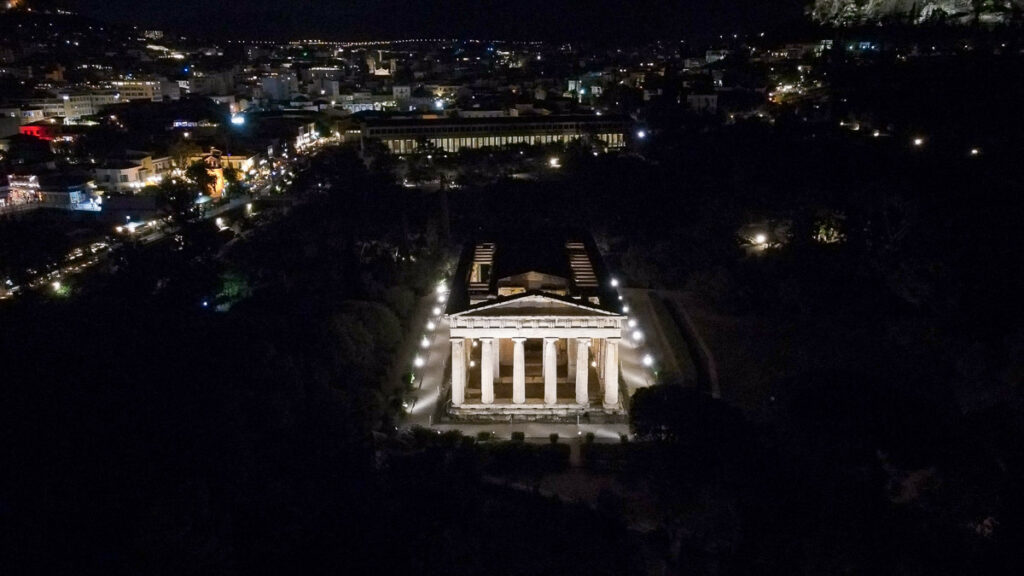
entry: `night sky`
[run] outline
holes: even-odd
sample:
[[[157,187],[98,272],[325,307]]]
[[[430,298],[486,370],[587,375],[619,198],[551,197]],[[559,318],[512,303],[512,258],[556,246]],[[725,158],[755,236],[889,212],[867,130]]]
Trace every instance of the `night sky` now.
[[[317,37],[334,39],[399,38],[431,36],[508,39],[625,39],[676,38],[713,31],[724,32],[745,27],[751,30],[800,18],[805,0],[439,0],[427,1],[405,0],[113,0],[66,0],[65,4],[85,14],[109,20],[163,28],[174,28],[206,35],[277,38]]]

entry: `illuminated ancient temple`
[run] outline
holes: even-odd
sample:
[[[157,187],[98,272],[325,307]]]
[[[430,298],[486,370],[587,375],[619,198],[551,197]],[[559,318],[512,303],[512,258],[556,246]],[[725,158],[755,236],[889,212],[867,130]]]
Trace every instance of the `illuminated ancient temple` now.
[[[606,277],[600,257],[588,235],[553,241],[532,238],[527,242],[478,242],[466,249],[457,272],[446,318],[451,342],[449,414],[455,417],[495,415],[570,415],[595,412],[621,413],[619,366],[619,347],[626,318]]]

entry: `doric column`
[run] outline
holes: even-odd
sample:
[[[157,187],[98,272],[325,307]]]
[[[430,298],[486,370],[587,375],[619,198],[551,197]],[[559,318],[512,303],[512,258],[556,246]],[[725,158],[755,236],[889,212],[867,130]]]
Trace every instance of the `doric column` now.
[[[492,365],[494,359],[494,355],[492,351],[495,343],[493,338],[481,338],[481,401],[485,404],[490,404],[494,402],[494,371]]]
[[[604,408],[615,408],[618,404],[618,349],[621,338],[607,338],[605,347]]]
[[[465,342],[463,338],[451,338],[452,351],[451,374],[451,380],[452,404],[459,407],[464,401],[465,395],[466,373],[466,365]]]
[[[576,368],[576,346],[577,338],[569,338],[566,340],[567,362],[567,375],[572,375]]]
[[[500,381],[500,346],[501,338],[494,338],[493,347],[493,364],[494,378],[496,381]]]
[[[527,338],[518,337],[512,339],[514,343],[513,362],[513,402],[517,404],[525,403],[526,396],[525,389],[525,349],[524,344]]]
[[[577,344],[574,353],[569,354],[576,357],[575,366],[575,391],[576,401],[578,404],[585,405],[589,403],[588,389],[589,363],[589,350],[590,338],[579,338],[575,340]]]
[[[550,337],[544,337],[543,361],[544,381],[544,396],[545,404],[549,405],[553,405],[557,403],[557,347],[558,338]]]

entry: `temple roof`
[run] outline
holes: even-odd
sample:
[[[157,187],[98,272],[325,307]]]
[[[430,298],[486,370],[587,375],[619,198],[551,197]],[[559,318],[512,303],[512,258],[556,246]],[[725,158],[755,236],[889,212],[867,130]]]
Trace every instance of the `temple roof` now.
[[[563,294],[566,302],[585,302],[587,306],[614,313],[619,307],[615,292],[611,289],[606,269],[596,245],[588,232],[581,230],[524,228],[489,233],[479,241],[466,244],[454,277],[447,310],[456,312],[472,308],[471,303],[488,304],[498,301],[501,290],[514,287],[524,288],[528,294],[542,288],[538,283],[549,282],[542,287]],[[470,281],[475,263],[489,267],[486,276]],[[557,298],[557,294],[544,293]]]
[[[530,291],[514,295],[490,300],[471,306],[465,310],[449,315],[454,317],[501,316],[577,316],[581,317],[594,316],[621,316],[621,315],[587,303],[568,297],[537,291]]]

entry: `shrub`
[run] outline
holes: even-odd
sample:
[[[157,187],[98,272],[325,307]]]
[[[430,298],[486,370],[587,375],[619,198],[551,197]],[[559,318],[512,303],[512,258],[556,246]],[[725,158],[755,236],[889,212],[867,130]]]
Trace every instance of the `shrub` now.
[[[493,433],[487,431],[477,432],[476,438],[478,442],[485,442],[489,441],[493,439]]]
[[[629,443],[629,439],[628,434],[620,434],[620,443],[625,444]]]
[[[549,435],[549,437],[551,444],[557,444],[559,439],[559,434],[557,433],[553,433]]]
[[[585,436],[585,442],[588,444],[593,444],[595,441],[595,434],[592,432],[588,432]]]
[[[463,435],[460,430],[451,430],[441,433],[440,445],[446,448],[453,448],[461,443]]]
[[[511,437],[511,442],[522,443],[525,441],[525,433],[520,431],[515,431],[517,432],[512,432]]]

